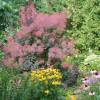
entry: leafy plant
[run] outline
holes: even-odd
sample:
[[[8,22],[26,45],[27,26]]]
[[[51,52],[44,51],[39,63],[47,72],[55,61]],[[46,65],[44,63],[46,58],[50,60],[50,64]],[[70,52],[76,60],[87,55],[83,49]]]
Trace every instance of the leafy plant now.
[[[61,80],[61,75],[59,71],[56,69],[50,69],[52,68],[44,69],[40,69],[30,72],[22,74],[18,74],[21,72],[17,69],[14,69],[0,68],[0,99],[3,100],[26,100],[30,99],[32,100],[36,99],[41,100],[52,100],[50,99],[57,100],[65,100],[65,93],[64,93],[65,91],[60,87],[61,83],[60,78]]]
[[[100,11],[100,0],[67,0],[66,2],[67,6],[66,7],[69,15],[68,19],[69,17],[69,23],[67,31],[65,35],[68,36],[73,37],[77,42],[77,48],[82,52],[87,51],[89,48],[99,50],[100,48],[100,44],[99,46],[100,42],[99,40],[100,36],[100,25],[99,27],[100,19],[100,15],[99,17]],[[69,36],[68,34],[69,32]]]
[[[80,66],[80,70],[83,72],[84,72],[87,71],[85,72],[93,70],[98,70],[99,72],[100,68],[100,62],[99,64],[100,60],[100,55],[93,53],[90,49],[89,55],[88,53],[88,57],[87,55],[84,59],[85,60],[81,62]]]

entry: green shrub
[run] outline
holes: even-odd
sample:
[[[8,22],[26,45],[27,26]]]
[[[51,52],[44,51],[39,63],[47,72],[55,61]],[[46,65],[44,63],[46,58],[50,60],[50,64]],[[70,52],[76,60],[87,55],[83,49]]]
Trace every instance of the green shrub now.
[[[68,0],[66,1],[67,7],[67,12],[69,9],[69,24],[70,22],[69,26],[68,24],[69,30],[67,30],[66,34],[64,35],[69,36],[71,37],[75,39],[77,43],[77,48],[82,52],[87,51],[89,47],[90,48],[98,50],[100,50],[100,39],[99,41],[100,37],[100,15],[99,17],[100,13],[100,0]],[[68,34],[69,32],[69,35]]]

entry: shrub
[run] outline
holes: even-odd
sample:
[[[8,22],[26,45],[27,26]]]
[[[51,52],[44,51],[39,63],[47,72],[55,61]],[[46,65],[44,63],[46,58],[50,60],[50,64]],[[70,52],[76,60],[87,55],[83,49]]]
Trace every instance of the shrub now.
[[[20,30],[17,32],[15,37],[8,37],[7,41],[7,45],[4,48],[5,55],[3,63],[7,66],[12,67],[21,66],[25,69],[32,69],[38,67],[36,66],[49,65],[54,65],[58,63],[63,60],[65,56],[69,56],[74,54],[75,53],[74,46],[74,41],[70,39],[68,39],[66,40],[63,35],[64,30],[66,27],[66,17],[65,13],[55,13],[51,15],[46,14],[42,13],[38,13],[32,3],[29,3],[28,6],[24,7],[21,8],[20,15],[19,24],[20,22]]]
[[[77,48],[82,52],[87,51],[89,48],[97,50],[100,50],[100,44],[99,46],[100,42],[99,40],[100,36],[100,26],[99,28],[100,18],[99,16],[100,12],[100,0],[83,0],[85,1],[81,0],[67,0],[66,5],[67,10],[69,13],[69,25],[66,33],[68,33],[64,35],[69,36],[70,36],[76,40],[77,42]],[[69,35],[68,34],[69,32]]]

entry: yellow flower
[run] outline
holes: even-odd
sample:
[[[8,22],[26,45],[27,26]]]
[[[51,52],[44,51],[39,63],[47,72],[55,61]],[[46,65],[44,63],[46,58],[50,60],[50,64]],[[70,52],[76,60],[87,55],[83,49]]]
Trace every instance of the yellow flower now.
[[[31,72],[31,75],[30,80],[32,80],[34,82],[40,82],[41,81],[45,83],[43,84],[49,84],[56,85],[56,86],[61,84],[60,79],[61,81],[62,76],[58,69],[48,68],[46,69],[38,69]],[[55,82],[55,80],[56,80],[56,81]]]
[[[74,95],[72,95],[71,98],[71,100],[76,100],[76,96]]]
[[[44,93],[48,95],[49,94],[49,90],[45,90]]]
[[[45,81],[46,79],[47,78],[43,77],[38,80],[42,81]]]
[[[62,84],[61,83],[60,81],[53,81],[52,84],[53,85],[57,86]]]

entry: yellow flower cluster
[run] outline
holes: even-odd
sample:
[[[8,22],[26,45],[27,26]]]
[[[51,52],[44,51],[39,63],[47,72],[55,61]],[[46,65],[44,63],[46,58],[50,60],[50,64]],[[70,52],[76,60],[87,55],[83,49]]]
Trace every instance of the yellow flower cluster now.
[[[46,69],[41,69],[33,70],[31,73],[31,80],[35,82],[44,82],[46,84],[50,84],[51,82],[51,84],[56,86],[61,85],[61,81],[60,81],[62,77],[62,76],[58,69],[48,68]]]

